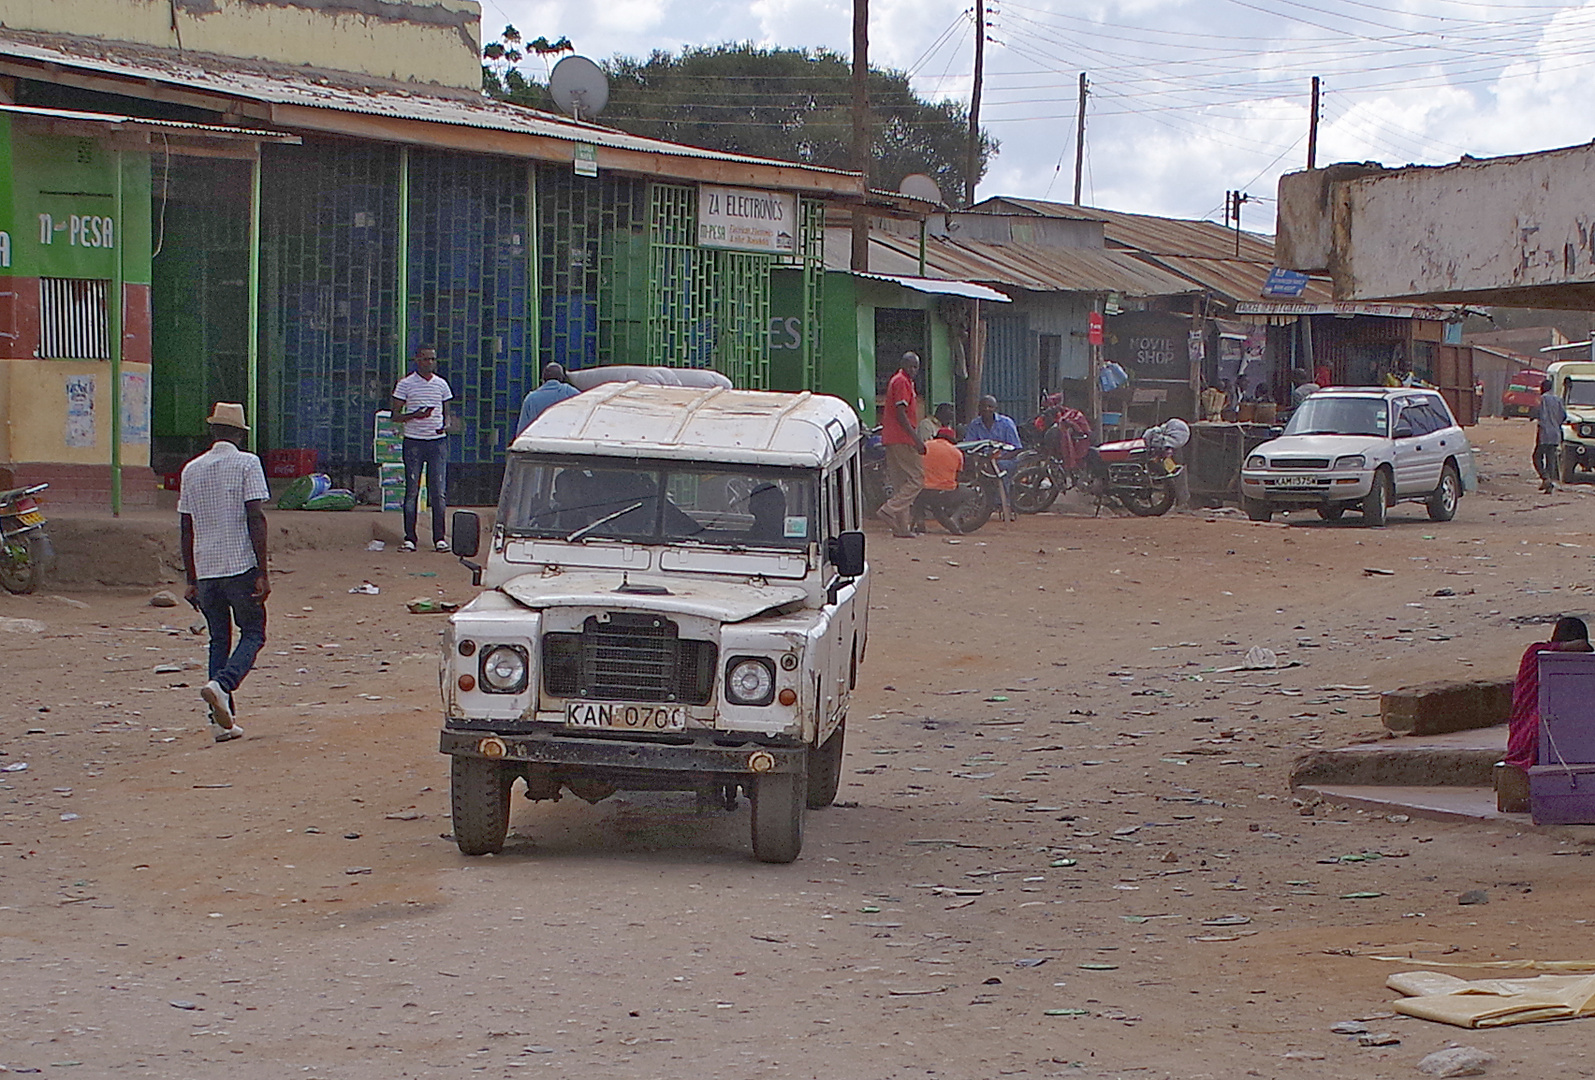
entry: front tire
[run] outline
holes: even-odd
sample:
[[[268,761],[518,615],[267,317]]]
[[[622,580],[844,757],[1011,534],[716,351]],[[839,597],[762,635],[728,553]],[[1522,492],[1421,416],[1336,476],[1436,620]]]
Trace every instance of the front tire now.
[[[1052,468],[1045,464],[1038,463],[1020,468],[1012,479],[1012,507],[1020,513],[1030,514],[1042,512],[1050,508],[1061,493],[1062,486]]]
[[[955,514],[944,517],[942,514],[937,514],[937,520],[949,531],[960,535],[975,532],[989,521],[994,511],[994,492],[989,491],[983,486],[960,485],[970,492],[971,496],[960,505]]]
[[[459,849],[465,855],[474,856],[496,853],[502,850],[508,832],[510,797],[514,774],[494,761],[456,756],[451,761],[451,803],[454,838]]]
[[[1142,490],[1125,491],[1120,494],[1120,499],[1124,506],[1134,515],[1140,517],[1161,516],[1173,507],[1177,495],[1171,481],[1152,482],[1150,495]]]
[[[807,790],[807,808],[813,810],[823,809],[832,805],[838,793],[842,771],[846,722],[844,718],[822,746],[810,753]]]
[[[802,848],[804,819],[807,807],[808,781],[805,769],[797,772],[760,774],[754,777],[751,784],[752,826],[752,845],[755,858],[770,863],[791,863],[797,858]]]
[[[1577,462],[1575,457],[1564,445],[1559,451],[1559,471],[1560,482],[1565,485],[1572,484],[1577,470]]]
[[[1392,496],[1392,485],[1389,473],[1382,469],[1375,472],[1369,494],[1364,498],[1362,509],[1364,525],[1368,527],[1382,527],[1386,524]]]
[[[1437,522],[1446,522],[1454,518],[1461,495],[1460,479],[1454,466],[1448,463],[1443,470],[1439,485],[1428,501],[1427,508],[1430,519]],[[1563,472],[1567,471],[1564,465]]]
[[[13,594],[30,594],[35,592],[43,580],[46,547],[44,542],[37,533],[29,533],[16,541],[6,545],[7,550],[0,552],[0,585]]]

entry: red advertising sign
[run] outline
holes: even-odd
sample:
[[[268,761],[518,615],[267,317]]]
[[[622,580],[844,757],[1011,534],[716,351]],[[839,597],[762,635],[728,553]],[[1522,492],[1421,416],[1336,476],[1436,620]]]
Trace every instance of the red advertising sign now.
[[[1092,345],[1101,345],[1104,341],[1104,319],[1102,314],[1098,312],[1090,312],[1088,318],[1088,342]]]

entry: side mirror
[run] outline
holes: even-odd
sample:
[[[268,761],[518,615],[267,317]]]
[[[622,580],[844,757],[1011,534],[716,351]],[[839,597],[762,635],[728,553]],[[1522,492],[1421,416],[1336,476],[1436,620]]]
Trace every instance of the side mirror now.
[[[862,577],[865,569],[865,534],[861,531],[851,531],[842,533],[828,541],[828,555],[830,560],[837,569],[839,575],[848,578]]]
[[[451,527],[451,548],[456,555],[462,558],[473,558],[478,555],[480,544],[480,521],[478,515],[471,511],[455,511],[452,516]]]
[[[1393,431],[1393,437],[1397,439],[1413,438],[1414,433],[1413,429],[1410,424],[1403,422],[1398,422]]]

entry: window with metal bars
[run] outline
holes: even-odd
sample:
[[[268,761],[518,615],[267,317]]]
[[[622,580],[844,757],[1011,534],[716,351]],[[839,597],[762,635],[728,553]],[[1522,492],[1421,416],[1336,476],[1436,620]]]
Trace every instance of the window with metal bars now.
[[[40,358],[110,360],[110,332],[107,303],[110,282],[102,279],[46,278],[39,278],[40,296]]]

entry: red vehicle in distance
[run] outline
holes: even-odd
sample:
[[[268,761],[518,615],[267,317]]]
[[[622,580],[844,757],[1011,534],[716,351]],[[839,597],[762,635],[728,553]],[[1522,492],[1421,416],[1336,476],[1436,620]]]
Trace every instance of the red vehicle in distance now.
[[[1540,400],[1540,386],[1548,376],[1545,372],[1534,369],[1523,369],[1510,377],[1502,396],[1502,416],[1507,417],[1530,417],[1536,415]]]

